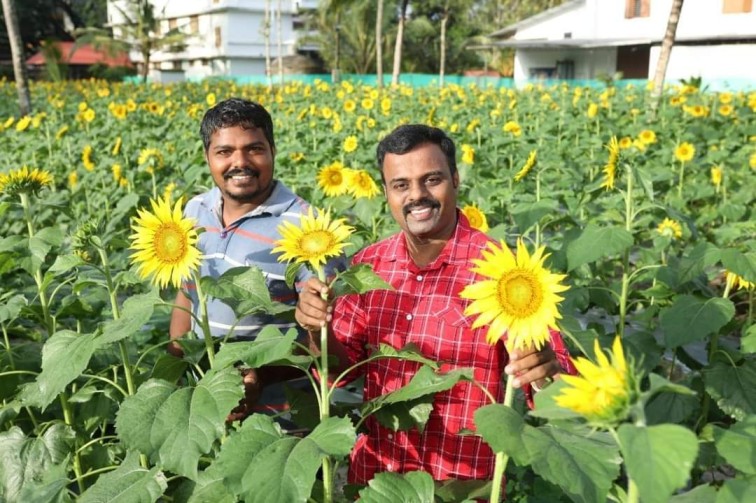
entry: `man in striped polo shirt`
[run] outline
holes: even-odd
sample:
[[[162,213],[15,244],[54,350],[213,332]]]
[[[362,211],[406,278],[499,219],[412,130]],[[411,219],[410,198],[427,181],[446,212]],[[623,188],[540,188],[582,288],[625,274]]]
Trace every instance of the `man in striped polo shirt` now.
[[[285,220],[299,225],[300,215],[308,210],[308,204],[273,176],[276,150],[271,116],[262,105],[246,100],[233,98],[221,102],[206,112],[200,127],[206,160],[216,187],[191,199],[185,209],[185,216],[195,219],[197,227],[205,230],[199,237],[198,247],[203,255],[200,270],[202,276],[218,277],[231,268],[242,266],[257,266],[264,274],[273,300],[293,305],[297,302],[297,291],[287,286],[285,280],[286,263],[280,263],[272,252],[275,240],[282,239],[276,228]],[[247,369],[243,371],[246,397],[229,416],[229,420],[242,419],[252,412],[279,412],[285,405],[281,380],[291,376],[274,367],[261,370]],[[240,340],[253,340],[264,326],[273,325],[284,331],[296,327],[296,323],[277,319],[269,315],[251,315],[238,319],[232,307],[217,299],[209,299],[207,304],[210,327],[213,337]],[[175,340],[192,330],[201,338],[202,333],[186,310],[190,309],[199,316],[198,298],[194,282],[187,282],[177,296],[174,304],[184,309],[174,308],[171,316],[169,353],[182,357],[181,348]],[[299,285],[310,276],[309,270],[301,267],[295,282]]]

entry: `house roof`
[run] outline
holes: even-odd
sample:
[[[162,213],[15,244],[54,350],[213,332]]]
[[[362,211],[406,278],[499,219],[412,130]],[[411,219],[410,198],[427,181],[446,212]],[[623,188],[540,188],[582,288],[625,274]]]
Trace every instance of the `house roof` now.
[[[654,38],[572,39],[510,39],[492,42],[488,44],[469,47],[472,49],[499,48],[532,49],[552,49],[567,48],[590,49],[604,47],[611,47],[635,45],[658,45],[663,41],[659,36]],[[727,36],[723,35],[711,37],[681,37],[675,39],[675,44],[681,45],[686,44],[709,43],[733,43],[754,42],[754,37],[750,35]]]
[[[489,38],[506,38],[512,36],[518,30],[540,22],[551,17],[555,16],[579,6],[585,3],[585,0],[567,0],[567,1],[557,6],[507,26],[490,34]]]
[[[89,44],[83,44],[76,46],[75,42],[60,41],[52,42],[60,55],[60,62],[70,65],[84,65],[103,64],[107,66],[133,66],[127,54],[123,53],[113,56],[109,56],[105,52],[97,50]],[[27,65],[38,66],[45,64],[45,57],[44,50],[40,50],[32,56],[26,60]]]

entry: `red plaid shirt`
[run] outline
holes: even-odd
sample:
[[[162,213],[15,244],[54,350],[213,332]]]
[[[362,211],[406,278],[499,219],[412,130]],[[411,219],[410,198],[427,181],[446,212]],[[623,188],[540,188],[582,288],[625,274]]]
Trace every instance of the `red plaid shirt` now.
[[[381,290],[338,298],[334,310],[333,329],[336,336],[345,346],[353,362],[364,360],[381,342],[399,348],[413,342],[425,356],[442,363],[442,370],[473,367],[475,379],[487,388],[501,403],[503,396],[501,377],[509,358],[501,340],[493,348],[485,340],[485,328],[471,329],[472,320],[463,315],[467,302],[459,297],[460,290],[477,279],[470,271],[471,259],[479,256],[491,238],[471,228],[465,217],[458,211],[458,224],[454,234],[435,261],[422,268],[415,265],[408,253],[404,236],[400,233],[366,248],[354,256],[353,263],[370,263],[375,272],[394,287],[395,291]],[[365,420],[369,433],[360,437],[351,455],[349,481],[366,484],[377,472],[390,471],[402,473],[422,469],[437,479],[489,479],[493,473],[494,453],[478,436],[457,434],[464,429],[475,430],[473,415],[478,408],[489,403],[483,392],[472,383],[460,382],[449,391],[436,394],[433,410],[423,433],[416,429],[395,432],[382,426],[372,417]],[[407,384],[417,371],[419,364],[393,359],[381,359],[361,367],[365,370],[364,398],[368,400],[398,389]],[[563,369],[575,373],[560,335],[553,332],[551,344]]]

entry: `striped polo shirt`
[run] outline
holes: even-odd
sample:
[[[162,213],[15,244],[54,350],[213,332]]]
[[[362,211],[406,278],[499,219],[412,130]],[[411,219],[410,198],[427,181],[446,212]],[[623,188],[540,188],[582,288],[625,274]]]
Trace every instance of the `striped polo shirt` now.
[[[242,266],[257,266],[263,273],[273,300],[295,306],[297,299],[297,291],[287,286],[285,280],[286,263],[277,261],[278,253],[271,254],[275,241],[282,239],[277,229],[282,222],[287,221],[299,226],[302,213],[309,209],[308,203],[296,195],[280,181],[275,181],[275,186],[269,198],[261,205],[224,227],[222,223],[222,195],[217,187],[193,198],[186,204],[185,216],[196,220],[196,227],[205,229],[199,236],[198,247],[203,255],[200,268],[201,276],[218,277],[231,268]],[[229,339],[253,340],[264,326],[272,325],[284,332],[297,324],[292,320],[281,320],[268,315],[255,314],[238,319],[232,308],[221,300],[210,298],[207,306],[210,326],[213,337],[224,337],[229,334]],[[198,299],[194,282],[186,282],[185,289],[191,297],[194,313],[199,316]],[[306,267],[301,267],[297,275],[296,284],[303,282],[312,275]],[[203,337],[202,331],[192,319],[192,328],[199,338]]]

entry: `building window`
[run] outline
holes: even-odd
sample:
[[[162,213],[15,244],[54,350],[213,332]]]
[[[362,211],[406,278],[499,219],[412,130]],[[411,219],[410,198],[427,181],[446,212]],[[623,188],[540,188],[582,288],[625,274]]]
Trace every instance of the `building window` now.
[[[193,34],[198,34],[199,32],[199,17],[198,15],[194,15],[190,17],[190,33]]]
[[[722,12],[726,14],[735,13],[748,13],[752,11],[752,0],[723,0],[723,5]]]
[[[650,13],[650,0],[626,0],[625,17],[626,19],[641,17],[649,17]]]
[[[173,30],[177,29],[177,20],[176,18],[172,18],[170,19],[169,20],[169,30]]]
[[[173,62],[172,60],[172,69],[175,70],[181,70],[183,65],[182,66],[182,61],[178,60],[174,60]]]
[[[215,35],[215,47],[218,48],[222,47],[222,34],[221,27],[215,27],[214,33]]]

